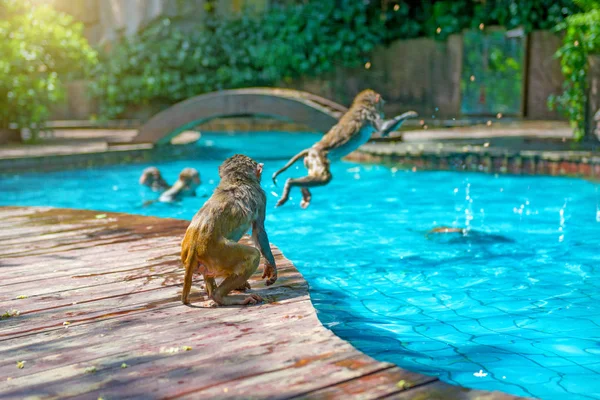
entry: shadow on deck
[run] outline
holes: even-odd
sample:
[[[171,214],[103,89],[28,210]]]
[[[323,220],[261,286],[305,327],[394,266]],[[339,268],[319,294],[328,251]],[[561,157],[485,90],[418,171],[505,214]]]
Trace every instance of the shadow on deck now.
[[[195,282],[192,300],[195,308],[180,304],[181,272],[179,259],[180,243],[188,221],[89,211],[43,208],[3,207],[0,211],[3,228],[0,234],[0,301],[3,313],[9,311],[0,322],[0,397],[6,399],[31,397],[107,399],[126,398],[327,398],[514,399],[508,395],[470,390],[447,385],[434,378],[403,370],[391,364],[378,362],[358,351],[323,327],[318,320],[309,298],[307,284],[292,264],[274,247],[274,253],[281,273],[276,286],[266,288],[257,274],[251,282],[253,289],[267,300],[265,304],[247,307],[213,308],[207,300],[199,277]]]

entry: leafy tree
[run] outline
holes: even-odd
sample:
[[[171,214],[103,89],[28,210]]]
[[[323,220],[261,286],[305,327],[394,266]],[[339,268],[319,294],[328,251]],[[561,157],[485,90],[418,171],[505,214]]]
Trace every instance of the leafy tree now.
[[[63,95],[62,80],[73,73],[79,72],[96,62],[96,53],[88,44],[82,34],[82,24],[75,24],[70,16],[57,12],[47,5],[34,6],[29,0],[0,0],[0,76],[0,128],[7,128],[13,123],[19,128],[29,128],[35,134],[42,128],[49,115],[49,107],[59,101]]]

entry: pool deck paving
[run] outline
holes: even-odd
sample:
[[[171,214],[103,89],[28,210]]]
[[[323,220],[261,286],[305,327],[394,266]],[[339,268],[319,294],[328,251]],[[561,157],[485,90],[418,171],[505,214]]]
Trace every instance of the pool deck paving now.
[[[245,307],[216,307],[207,299],[200,276],[195,279],[191,306],[181,305],[182,271],[179,258],[180,246],[188,221],[83,210],[58,209],[46,207],[0,207],[1,230],[0,235],[0,313],[0,399],[40,398],[127,399],[175,398],[274,399],[292,398],[339,399],[516,399],[503,393],[471,390],[445,384],[435,378],[407,371],[388,363],[379,362],[362,353],[321,325],[309,297],[307,282],[277,248],[272,247],[280,273],[275,286],[265,287],[258,272],[250,281],[253,290],[266,300],[263,304]]]

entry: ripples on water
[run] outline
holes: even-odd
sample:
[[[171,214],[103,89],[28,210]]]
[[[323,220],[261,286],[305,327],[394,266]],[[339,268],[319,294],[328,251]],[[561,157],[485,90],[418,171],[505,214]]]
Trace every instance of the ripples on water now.
[[[235,136],[203,135],[197,159],[157,164],[171,183],[183,167],[192,166],[200,171],[203,183],[197,196],[174,205],[157,204],[144,208],[141,203],[158,196],[136,184],[143,165],[120,166],[78,171],[0,176],[0,205],[47,205],[191,219],[218,182],[217,165],[228,155],[240,151],[266,163],[263,184],[269,198],[267,230],[271,238],[298,267],[310,284],[312,299],[322,323],[369,355],[413,370],[437,376],[446,381],[470,387],[552,399],[600,398],[600,268],[598,208],[600,201],[597,185],[582,180],[546,177],[521,177],[449,172],[415,172],[341,162],[333,166],[334,179],[328,187],[314,190],[312,207],[304,211],[299,208],[300,192],[294,190],[291,201],[279,210],[272,207],[282,187],[275,187],[268,177],[292,155],[311,144],[317,137],[309,134],[254,134]],[[470,228],[469,234],[424,235],[430,228],[441,225]],[[299,176],[304,170],[292,168],[280,178]]]

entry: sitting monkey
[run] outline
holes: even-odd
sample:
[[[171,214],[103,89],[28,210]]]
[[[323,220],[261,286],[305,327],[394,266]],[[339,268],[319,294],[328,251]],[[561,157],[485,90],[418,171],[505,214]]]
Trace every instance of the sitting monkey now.
[[[201,184],[199,172],[193,168],[185,168],[180,172],[179,177],[175,184],[166,191],[159,197],[158,201],[168,203],[178,200],[183,196],[196,196],[196,188]]]
[[[261,252],[266,261],[262,278],[267,278],[266,285],[271,285],[277,280],[277,270],[274,258],[270,249],[268,237],[264,226],[266,202],[266,196],[260,184],[263,166],[246,156],[237,154],[227,159],[219,168],[220,182],[212,195],[194,217],[189,225],[182,243],[181,259],[185,267],[185,275],[181,301],[185,304],[189,304],[189,294],[191,289],[193,272],[198,268],[203,276],[209,297],[219,305],[239,305],[254,304],[263,300],[256,294],[244,295],[227,295],[232,291],[248,288],[247,281],[258,268]],[[252,239],[261,251],[253,247],[238,243],[242,236],[252,227]],[[214,278],[225,278],[218,287]]]
[[[402,125],[405,119],[418,116],[417,112],[409,111],[390,120],[383,120],[383,107],[384,101],[379,94],[368,88],[357,95],[348,111],[335,126],[330,129],[321,139],[310,148],[304,150],[295,156],[281,169],[274,173],[273,180],[276,185],[276,177],[286,170],[302,157],[304,157],[304,164],[308,171],[308,176],[301,178],[291,178],[286,181],[282,195],[275,206],[281,206],[288,200],[290,189],[295,186],[300,186],[303,198],[300,206],[305,209],[310,204],[311,198],[309,187],[325,186],[333,179],[330,170],[330,161],[339,160],[358,148],[369,140],[374,132],[382,136],[387,136]]]
[[[170,186],[163,178],[158,168],[154,167],[147,167],[142,173],[139,180],[139,184],[150,187],[153,191],[162,191],[167,190]]]

